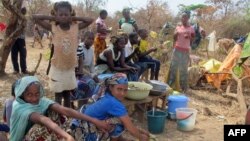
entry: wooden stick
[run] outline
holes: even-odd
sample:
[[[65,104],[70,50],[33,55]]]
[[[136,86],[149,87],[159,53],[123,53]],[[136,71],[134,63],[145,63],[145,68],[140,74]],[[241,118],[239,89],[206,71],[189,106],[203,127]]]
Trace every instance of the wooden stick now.
[[[36,73],[39,66],[41,62],[42,56],[42,54],[40,52],[38,61],[34,69],[30,74],[31,75],[35,75],[35,73]]]

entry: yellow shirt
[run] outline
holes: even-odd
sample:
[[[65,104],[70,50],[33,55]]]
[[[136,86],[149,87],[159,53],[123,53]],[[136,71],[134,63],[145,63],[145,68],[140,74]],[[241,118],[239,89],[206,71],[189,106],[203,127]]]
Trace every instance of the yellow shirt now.
[[[147,51],[149,46],[149,42],[146,40],[141,39],[140,41],[139,48],[140,53],[143,53]]]

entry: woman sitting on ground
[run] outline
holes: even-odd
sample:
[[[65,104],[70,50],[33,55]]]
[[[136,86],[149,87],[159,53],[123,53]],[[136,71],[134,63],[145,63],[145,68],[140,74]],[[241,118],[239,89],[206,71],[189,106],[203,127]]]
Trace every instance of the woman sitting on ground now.
[[[56,103],[55,102],[44,97],[44,90],[41,84],[37,78],[33,76],[27,76],[20,79],[16,82],[15,91],[16,98],[13,104],[13,106],[10,125],[11,125],[10,130],[10,141],[23,141],[21,140],[30,141],[37,141],[42,139],[46,140],[52,138],[47,134],[56,134],[56,140],[63,139],[67,141],[74,141],[71,135],[62,129],[55,122],[51,121],[54,120],[47,117],[45,115],[47,111],[52,111],[66,116],[88,121],[94,124],[102,129],[110,129],[107,123],[101,121],[80,113],[72,109],[64,107]],[[45,133],[40,130],[36,130],[30,133],[30,131],[34,124],[42,125],[47,129]],[[33,133],[37,135],[33,135]]]
[[[122,136],[123,131],[127,128],[128,132],[141,141],[148,141],[149,137],[149,133],[145,130],[136,128],[132,122],[122,101],[127,93],[128,89],[128,80],[125,74],[121,73],[116,73],[110,78],[106,79],[106,90],[104,96],[102,97],[96,102],[90,105],[85,105],[81,108],[80,112],[89,116],[94,117],[98,119],[103,120],[112,125],[112,129],[106,134],[98,130],[95,125],[91,123],[79,120],[73,120],[71,127],[73,129],[73,133],[78,133],[75,131],[82,131],[82,140],[89,140],[93,141],[100,140],[107,140],[110,138],[111,141],[126,141]],[[82,130],[77,129],[82,128]]]

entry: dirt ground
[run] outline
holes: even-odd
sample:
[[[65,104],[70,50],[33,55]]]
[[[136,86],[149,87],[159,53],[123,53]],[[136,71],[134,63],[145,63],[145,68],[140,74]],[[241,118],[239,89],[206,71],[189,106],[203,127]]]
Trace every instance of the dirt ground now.
[[[184,132],[177,130],[177,126],[176,121],[172,120],[166,119],[166,123],[164,133],[158,134],[156,136],[159,141],[219,141],[223,141],[223,125],[228,124],[238,124],[244,122],[244,117],[238,117],[239,106],[236,100],[232,98],[228,97],[224,97],[221,93],[214,92],[210,92],[207,90],[189,90],[186,95],[190,98],[189,106],[198,110],[196,121],[195,130],[188,132]],[[28,70],[31,71],[33,70],[36,64],[39,57],[39,53],[43,53],[43,57],[40,65],[37,71],[36,75],[42,82],[45,87],[46,92],[48,92],[48,81],[48,77],[46,74],[46,70],[48,62],[44,57],[48,47],[41,49],[37,43],[35,48],[31,48],[32,38],[27,38],[27,62]],[[6,68],[6,75],[0,77],[0,116],[2,117],[3,104],[6,99],[10,97],[10,91],[11,85],[14,81],[23,75],[17,74],[12,74],[12,64],[9,56]],[[133,121],[139,126],[147,130],[147,121],[142,124],[135,118]],[[244,89],[244,93],[246,97],[249,105],[249,95],[250,97],[249,89]],[[47,46],[48,42],[44,40],[44,45]],[[165,75],[162,70],[161,75]],[[51,97],[52,96],[47,93],[47,96]]]

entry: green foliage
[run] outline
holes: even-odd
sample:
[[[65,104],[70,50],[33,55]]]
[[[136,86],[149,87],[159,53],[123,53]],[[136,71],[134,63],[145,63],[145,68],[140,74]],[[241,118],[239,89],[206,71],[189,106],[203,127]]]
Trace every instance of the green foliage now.
[[[181,4],[177,7],[179,7],[180,11],[194,11],[194,10],[203,8],[207,7],[207,5],[201,4],[195,4],[187,5]]]

